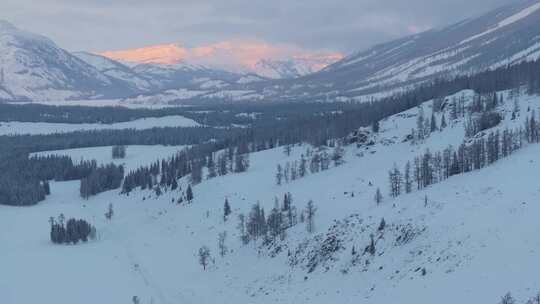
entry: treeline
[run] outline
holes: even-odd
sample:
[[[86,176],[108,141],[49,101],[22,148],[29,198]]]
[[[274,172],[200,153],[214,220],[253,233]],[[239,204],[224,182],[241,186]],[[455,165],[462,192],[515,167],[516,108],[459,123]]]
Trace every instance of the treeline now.
[[[258,203],[253,205],[250,212],[246,217],[243,213],[238,215],[238,228],[241,240],[245,244],[262,239],[264,244],[268,244],[278,239],[283,240],[286,238],[286,231],[300,223],[306,223],[306,230],[310,233],[315,232],[315,222],[316,208],[313,201],[309,201],[305,209],[300,211],[294,206],[291,193],[286,193],[283,198],[281,205],[276,197],[274,206],[266,216],[265,209]]]
[[[21,155],[12,155],[9,157],[0,158],[0,167],[2,171],[0,175],[0,204],[4,205],[21,206],[33,205],[45,199],[46,195],[50,194],[49,180],[62,181],[81,180],[80,192],[82,197],[87,198],[98,193],[109,190],[119,188],[123,177],[123,166],[110,165],[98,167],[96,160],[88,161],[82,161],[78,163],[74,163],[70,157],[58,155],[38,156],[30,157],[25,154]]]
[[[510,292],[509,292],[505,294],[498,303],[499,304],[514,304],[519,303],[515,299],[511,294]],[[540,304],[540,292],[534,296],[530,298],[525,302],[522,303],[526,304]]]
[[[115,159],[122,159],[126,157],[126,146],[124,145],[116,145],[112,147],[112,158]]]
[[[344,161],[343,158],[345,154],[345,150],[344,149],[339,141],[332,141],[329,146],[334,148],[331,154],[330,154],[327,147],[319,147],[317,151],[314,151],[308,147],[305,154],[302,154],[300,160],[287,161],[284,166],[278,163],[275,177],[276,181],[276,185],[281,185],[284,183],[288,183],[304,177],[310,172],[313,174],[330,169],[332,162],[335,167],[342,165]],[[292,148],[290,144],[284,147],[284,153],[289,156]]]
[[[42,135],[0,136],[0,157],[11,154],[12,152],[27,153],[46,151],[89,147],[123,145],[194,145],[207,142],[211,140],[219,141],[231,139],[246,133],[246,130],[236,129],[228,129],[201,127],[191,127],[189,128],[173,127],[140,130],[132,129],[110,130],[94,130]]]
[[[524,142],[533,143],[540,143],[540,126],[535,117],[534,110],[530,117],[526,119],[525,126],[516,130],[506,129],[502,131],[493,131],[481,137],[471,140],[465,140],[457,149],[450,146],[443,151],[433,152],[428,150],[405,165],[403,172],[395,165],[389,172],[390,195],[395,198],[403,193],[410,193],[414,188],[421,189],[442,181],[452,176],[481,169],[492,164],[498,160],[506,157],[523,147]]]
[[[124,170],[123,166],[119,166],[112,164],[107,165],[96,168],[87,176],[81,179],[80,184],[80,194],[84,199],[88,199],[89,197],[105,191],[116,189],[120,187],[124,176]]]
[[[2,171],[0,175],[0,204],[18,206],[24,206],[33,205],[45,199],[46,195],[50,194],[49,180],[65,181],[70,180],[77,180],[87,176],[97,167],[96,163],[85,161],[74,164],[70,157],[51,155],[52,156],[34,157],[28,158],[28,155],[23,154],[5,158],[0,158],[0,167]]]
[[[503,94],[491,93],[475,94],[472,103],[467,106],[464,95],[450,99],[436,98],[433,103],[431,118],[425,114],[422,104],[418,106],[418,114],[416,122],[416,127],[411,132],[411,138],[413,143],[420,142],[430,137],[433,132],[445,129],[447,126],[446,111],[449,115],[450,122],[462,118],[467,117],[464,127],[466,136],[470,137],[480,132],[498,125],[503,119],[502,115],[494,110],[498,106],[504,104]],[[436,113],[441,113],[440,123],[437,119]],[[513,111],[513,117],[517,116],[518,108]]]
[[[123,184],[122,193],[128,193],[139,186],[142,189],[154,189],[155,187],[177,189],[178,185],[177,180],[183,177],[189,176],[190,184],[199,184],[204,178],[209,179],[231,173],[239,173],[247,171],[249,167],[249,153],[252,151],[247,143],[241,144],[237,147],[232,146],[228,147],[215,143],[210,143],[184,149],[171,158],[159,161],[151,165],[142,167],[127,174]],[[207,175],[203,177],[203,167],[207,167]]]
[[[76,219],[70,218],[65,224],[65,217],[61,213],[57,220],[53,217],[49,218],[50,228],[50,239],[52,243],[59,244],[76,244],[79,242],[86,242],[89,240],[94,240],[96,237],[96,229],[90,224],[84,220],[80,219]]]
[[[53,123],[70,123],[74,124],[85,123],[99,123],[108,124],[131,121],[137,119],[151,117],[161,117],[173,115],[181,115],[187,111],[186,108],[143,109],[132,109],[120,106],[101,107],[79,106],[60,106],[36,104],[32,104],[0,103],[0,121],[44,122]]]
[[[62,106],[57,106],[37,104],[12,104],[0,103],[0,121],[46,122],[51,123],[97,123],[108,124],[131,121],[137,119],[152,117],[161,117],[179,115],[189,118],[208,126],[229,126],[235,124],[242,125],[255,123],[260,124],[269,124],[277,119],[284,120],[296,117],[336,111],[341,111],[356,107],[354,104],[332,103],[311,103],[307,104],[301,103],[233,103],[214,102],[204,105],[200,103],[195,105],[176,107],[169,107],[158,109],[149,109],[139,108],[135,109],[118,106],[114,107]],[[256,118],[244,114],[256,114]]]

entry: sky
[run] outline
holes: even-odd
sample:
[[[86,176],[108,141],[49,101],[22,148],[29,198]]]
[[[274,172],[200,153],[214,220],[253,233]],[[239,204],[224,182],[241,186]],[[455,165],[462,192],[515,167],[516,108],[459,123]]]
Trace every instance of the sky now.
[[[47,36],[66,49],[73,51],[81,50],[95,52],[134,48],[157,44],[178,43],[190,47],[226,41],[250,40],[263,41],[272,44],[293,45],[304,49],[336,51],[346,54],[365,49],[375,44],[435,27],[443,26],[479,14],[513,1],[511,0],[270,0],[56,0],[0,0],[0,18],[12,23],[21,28]]]

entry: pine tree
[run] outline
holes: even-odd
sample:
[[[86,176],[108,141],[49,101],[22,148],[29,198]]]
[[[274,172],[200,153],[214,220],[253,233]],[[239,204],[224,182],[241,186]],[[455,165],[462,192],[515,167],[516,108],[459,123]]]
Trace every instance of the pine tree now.
[[[283,170],[280,164],[277,165],[276,179],[276,183],[278,186],[282,184],[283,174]]]
[[[192,202],[194,198],[194,193],[193,193],[191,185],[188,185],[188,187],[186,191],[186,198],[189,203],[193,203]]]
[[[424,111],[422,106],[419,106],[418,109],[418,114],[416,124],[417,135],[417,139],[418,141],[422,141],[424,138],[425,133],[424,132],[424,119],[425,121],[424,115]]]
[[[438,129],[437,125],[436,116],[435,118],[435,114],[433,111],[430,124],[430,132],[432,133],[434,132]]]
[[[396,197],[400,195],[401,193],[402,176],[396,164],[394,164],[394,168],[393,169],[389,171],[390,189],[390,193],[392,197]]]
[[[377,120],[373,122],[372,126],[372,130],[374,133],[378,133],[380,129],[380,124],[378,120]]]
[[[317,209],[314,205],[314,201],[310,200],[307,205],[305,212],[306,216],[306,229],[308,233],[313,233],[315,230],[315,226],[314,222],[315,220],[315,214]]]
[[[227,198],[225,199],[224,208],[224,221],[226,221],[228,217],[231,213],[232,212],[231,209],[230,205]]]
[[[286,156],[290,156],[291,154],[291,149],[292,151],[291,145],[288,144],[284,146],[284,153]]]
[[[45,195],[50,195],[51,193],[50,189],[50,185],[48,181],[44,181],[43,183],[43,187]]]
[[[238,223],[237,227],[239,231],[240,237],[241,240],[243,244],[247,244],[249,241],[249,236],[247,235],[246,222],[244,214],[239,214],[238,217]]]
[[[300,178],[304,177],[307,173],[307,166],[306,164],[307,162],[303,154],[301,157],[301,158],[298,171],[298,174]]]
[[[440,131],[441,129],[441,131],[447,127],[447,124],[444,112],[441,119]]]
[[[371,255],[375,255],[376,251],[375,243],[373,234],[371,234],[370,237],[370,243],[366,249],[365,251]]]
[[[379,188],[377,188],[376,191],[374,198],[375,201],[378,206],[382,201],[383,197],[381,192]]]
[[[227,247],[225,243],[227,235],[227,233],[228,232],[224,231],[218,234],[218,243],[219,253],[221,257],[224,257],[226,255],[227,251]]]
[[[378,228],[378,231],[383,231],[385,229],[386,225],[385,219],[383,218],[382,218]]]
[[[411,193],[412,191],[412,183],[413,183],[411,175],[411,165],[409,160],[406,164],[405,169],[404,176],[405,192],[407,193]]]
[[[217,172],[216,165],[214,161],[213,156],[209,156],[208,159],[207,165],[208,169],[208,173],[207,178],[209,179],[213,178],[217,176]]]

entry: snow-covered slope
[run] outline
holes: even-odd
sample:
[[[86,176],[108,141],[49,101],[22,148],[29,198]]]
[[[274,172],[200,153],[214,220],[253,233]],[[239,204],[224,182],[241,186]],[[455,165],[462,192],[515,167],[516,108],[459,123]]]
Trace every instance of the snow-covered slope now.
[[[137,91],[145,91],[152,90],[153,86],[149,80],[139,75],[132,69],[118,62],[102,56],[86,52],[77,52],[72,54],[94,67],[102,73],[112,78],[128,83]]]
[[[204,66],[208,68],[227,71],[238,74],[247,74],[251,73],[270,78],[293,78],[317,71],[343,58],[343,55],[337,52],[317,51],[301,48],[293,45],[281,44],[272,44],[260,41],[247,41],[238,40],[234,41],[225,41],[192,47],[187,47],[180,44],[170,44],[154,45],[133,49],[100,52],[100,54],[112,59],[127,62],[143,64],[173,64],[186,63]]]
[[[288,60],[260,60],[255,66],[255,72],[268,78],[275,78],[265,81],[231,84],[221,90],[228,91],[250,91],[254,100],[307,101],[363,101],[387,96],[407,90],[424,81],[472,73],[527,61],[540,59],[540,29],[537,25],[540,21],[540,0],[526,0],[502,7],[478,17],[465,20],[443,28],[438,28],[378,45],[366,50],[355,53],[333,64],[325,63],[323,69],[313,68],[311,60],[303,61],[301,57]],[[238,100],[228,94],[221,94],[218,88],[213,90],[212,96],[227,96],[227,100]],[[277,79],[286,75],[286,79]]]
[[[179,63],[177,64],[143,64],[137,65],[132,69],[140,75],[148,79],[157,87],[163,90],[187,88],[198,89],[207,89],[215,86],[216,82],[221,84],[219,88],[227,86],[231,83],[235,83],[242,78],[242,75],[214,69],[210,69],[203,66],[193,65],[186,63]]]
[[[382,120],[378,135],[362,128],[366,137],[360,144],[346,147],[346,164],[277,186],[275,181],[276,165],[299,160],[310,146],[294,146],[289,157],[280,148],[251,154],[249,172],[213,178],[194,187],[195,198],[192,204],[175,205],[181,191],[168,191],[158,197],[153,191],[134,190],[128,197],[112,190],[81,202],[77,182],[55,182],[51,184],[52,195],[36,206],[27,208],[0,207],[2,256],[0,270],[16,276],[0,276],[0,302],[7,304],[44,302],[93,304],[129,302],[135,295],[144,303],[397,303],[496,303],[505,292],[511,291],[521,303],[538,291],[537,264],[540,243],[537,237],[540,189],[535,180],[540,169],[540,145],[532,144],[484,169],[452,177],[435,185],[393,199],[388,196],[388,171],[394,162],[400,167],[427,149],[438,151],[450,145],[457,146],[463,141],[466,118],[450,119],[451,106],[434,115],[439,124],[444,113],[448,126],[415,145],[406,139],[415,125],[421,109],[415,108]],[[303,222],[288,230],[286,240],[268,248],[260,241],[242,245],[237,227],[237,215],[249,213],[251,206],[257,202],[268,211],[273,207],[275,197],[281,199],[286,192],[292,193],[294,206],[300,211],[313,199],[317,208],[314,234],[307,233]],[[76,246],[60,246],[49,243],[47,218],[61,213],[68,217],[80,217],[92,221],[98,228],[99,240]],[[501,92],[507,102],[496,109],[504,118],[495,129],[521,127],[533,110],[540,112],[539,96],[522,96],[517,99],[518,111],[507,92]],[[197,252],[201,246],[208,246],[213,254],[210,265],[205,271],[198,263]],[[463,99],[465,105],[471,104],[474,97],[473,91],[464,91],[446,98],[446,102]],[[219,256],[217,245],[218,233],[227,231],[225,257]],[[228,221],[223,221],[223,202],[227,198],[233,208]],[[377,246],[373,255],[363,253],[373,233]],[[115,217],[108,222],[103,215],[109,203],[114,203]],[[432,100],[421,105],[426,118],[432,116]],[[378,205],[372,199],[378,187],[383,191],[383,202]],[[145,149],[145,157],[133,155],[127,154],[145,164],[152,158]],[[76,155],[91,158],[95,151],[79,149]],[[378,229],[382,218],[386,221],[385,229]],[[182,189],[186,188],[187,180],[180,180]]]
[[[7,22],[0,20],[0,98],[4,100],[46,100],[55,99],[62,100],[66,99],[117,96],[130,93],[129,89],[125,83],[109,78],[93,67],[59,47],[53,42],[47,38],[21,30]]]
[[[537,25],[540,21],[540,2],[536,0],[526,0],[502,7],[475,18],[468,19],[446,27],[432,29],[425,32],[381,44],[353,54],[332,64],[326,63],[323,68],[312,68],[312,61],[303,61],[301,57],[288,60],[261,60],[256,65],[255,72],[269,78],[295,78],[293,79],[277,79],[244,85],[243,89],[255,91],[257,99],[289,101],[363,101],[386,96],[406,90],[422,82],[440,78],[472,73],[516,63],[540,59],[540,30]],[[230,86],[227,90],[238,89]]]
[[[326,92],[337,90],[342,94],[352,97],[372,94],[392,88],[401,87],[436,77],[462,74],[540,58],[540,29],[537,25],[540,21],[540,2],[536,0],[525,0],[497,9],[479,17],[462,21],[447,27],[434,29],[418,34],[375,46],[367,50],[356,53],[295,84],[301,88],[297,94],[310,90],[308,85],[327,86]]]
[[[276,60],[265,59],[258,61],[254,68],[257,74],[264,77],[275,79],[286,79],[295,78],[307,75],[317,71],[314,64],[311,62],[307,62],[304,60],[298,59],[280,60]]]

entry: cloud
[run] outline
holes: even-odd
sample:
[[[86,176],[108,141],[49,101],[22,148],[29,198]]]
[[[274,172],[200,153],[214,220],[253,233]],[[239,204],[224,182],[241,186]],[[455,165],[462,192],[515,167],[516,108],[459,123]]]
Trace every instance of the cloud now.
[[[154,1],[136,0],[2,0],[0,6],[2,17],[23,28],[48,36],[70,50],[85,50],[94,51],[137,47],[143,45],[161,44],[175,42],[193,46],[234,39],[257,39],[272,43],[293,44],[305,48],[336,50],[344,52],[352,52],[386,40],[455,22],[510,2],[512,0],[407,0],[296,0],[225,0],[158,0]]]

